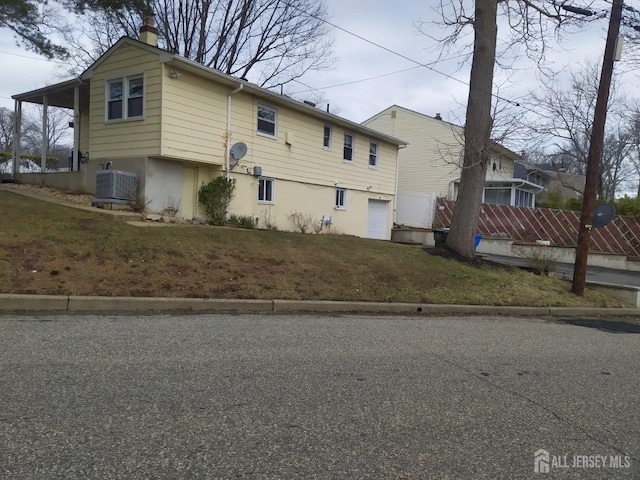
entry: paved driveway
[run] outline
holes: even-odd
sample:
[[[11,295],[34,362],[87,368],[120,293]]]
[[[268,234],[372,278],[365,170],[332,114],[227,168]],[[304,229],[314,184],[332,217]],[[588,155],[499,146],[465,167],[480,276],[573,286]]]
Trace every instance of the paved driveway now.
[[[609,283],[617,285],[624,285],[640,287],[640,272],[629,271],[592,266],[588,266],[587,271],[586,280],[594,282]],[[482,257],[495,262],[522,267],[530,267],[528,260],[523,258],[503,256],[499,255],[482,255]],[[558,262],[554,266],[554,272],[557,276],[571,280],[573,276],[574,265],[572,264]]]
[[[0,474],[6,479],[145,478],[286,478],[384,478],[640,478],[640,326],[620,324],[617,333],[544,319],[498,318],[427,318],[207,315],[181,316],[4,316],[0,316]],[[534,453],[541,449],[539,468],[549,465],[549,474],[534,474]]]

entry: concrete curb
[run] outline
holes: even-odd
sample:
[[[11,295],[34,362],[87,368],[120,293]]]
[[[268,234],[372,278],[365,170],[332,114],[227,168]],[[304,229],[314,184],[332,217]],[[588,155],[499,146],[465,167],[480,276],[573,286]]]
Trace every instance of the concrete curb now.
[[[68,296],[33,295],[0,294],[0,311],[66,311],[68,308]]]
[[[84,312],[91,311],[95,312],[150,311],[214,311],[268,312],[273,311],[273,302],[269,300],[244,300],[184,298],[133,297],[107,297],[69,296],[68,312]]]
[[[277,300],[226,299],[135,297],[50,296],[7,294],[0,294],[0,312],[181,312],[228,312],[251,313],[365,313],[411,315],[498,315],[533,316],[640,316],[640,309],[631,308],[536,307],[464,305],[358,302]]]

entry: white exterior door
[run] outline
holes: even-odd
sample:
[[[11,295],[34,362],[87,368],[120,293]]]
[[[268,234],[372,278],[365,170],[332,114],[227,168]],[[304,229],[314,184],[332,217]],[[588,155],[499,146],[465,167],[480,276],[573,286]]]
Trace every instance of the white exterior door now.
[[[379,239],[388,239],[387,230],[388,208],[389,202],[385,201],[375,200],[368,200],[368,213],[367,236],[368,238]]]

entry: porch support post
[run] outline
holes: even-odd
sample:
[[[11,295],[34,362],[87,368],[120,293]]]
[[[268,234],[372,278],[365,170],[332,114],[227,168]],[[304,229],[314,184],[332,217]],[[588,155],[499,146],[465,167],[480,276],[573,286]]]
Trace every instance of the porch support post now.
[[[74,86],[74,132],[72,160],[72,165],[73,171],[79,171],[79,151],[80,129],[80,91],[79,86]]]
[[[19,100],[15,100],[14,107],[14,118],[13,133],[12,158],[10,172],[12,179],[19,171],[19,164],[21,152],[20,146],[21,142],[21,120],[22,102]]]
[[[47,95],[43,95],[42,114],[42,134],[41,157],[41,171],[42,173],[46,172],[46,162],[48,142],[48,99]]]

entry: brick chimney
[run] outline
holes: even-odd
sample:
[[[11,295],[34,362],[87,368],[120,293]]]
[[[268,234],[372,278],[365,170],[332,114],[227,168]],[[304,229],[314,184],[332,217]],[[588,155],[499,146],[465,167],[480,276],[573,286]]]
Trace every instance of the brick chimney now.
[[[148,44],[156,48],[158,44],[158,31],[154,24],[154,19],[151,17],[147,17],[144,19],[144,23],[139,30],[140,34],[139,39],[143,42]]]

